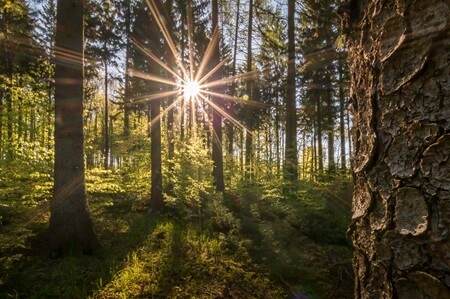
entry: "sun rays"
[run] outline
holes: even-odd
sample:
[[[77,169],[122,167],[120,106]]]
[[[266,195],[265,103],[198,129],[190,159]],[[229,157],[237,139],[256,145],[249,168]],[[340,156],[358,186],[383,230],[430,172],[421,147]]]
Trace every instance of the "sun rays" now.
[[[200,92],[201,88],[198,82],[194,80],[195,81],[190,81],[189,79],[183,86],[184,95],[185,99],[187,99],[196,98]]]
[[[227,57],[215,65],[211,65],[214,47],[219,38],[219,30],[215,29],[198,66],[195,65],[192,35],[193,30],[191,16],[188,16],[188,67],[186,67],[185,62],[174,41],[167,27],[167,23],[155,0],[145,0],[155,23],[159,28],[166,43],[169,54],[173,56],[175,65],[168,65],[163,58],[159,57],[140,42],[134,40],[130,41],[139,51],[166,71],[169,76],[163,77],[134,69],[128,72],[129,76],[136,77],[151,82],[164,85],[172,89],[145,95],[128,98],[127,101],[136,104],[165,99],[169,97],[176,97],[175,101],[159,114],[158,119],[172,109],[179,106],[182,114],[186,106],[199,107],[198,111],[203,114],[203,118],[209,122],[210,115],[205,106],[210,107],[210,112],[218,113],[236,127],[251,134],[249,130],[225,110],[228,110],[215,100],[219,99],[223,102],[231,102],[260,107],[265,106],[261,103],[219,92],[218,89],[225,90],[227,85],[238,81],[255,79],[258,75],[256,71],[215,80],[217,73],[228,61],[231,57]],[[157,121],[152,119],[151,123]]]

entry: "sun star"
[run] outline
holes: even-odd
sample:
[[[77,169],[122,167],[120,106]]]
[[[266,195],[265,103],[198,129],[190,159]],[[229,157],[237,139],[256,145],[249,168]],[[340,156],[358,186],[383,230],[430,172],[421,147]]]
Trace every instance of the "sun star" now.
[[[184,85],[184,94],[186,99],[188,99],[195,98],[200,92],[200,86],[198,82],[194,80],[192,81],[187,81]]]

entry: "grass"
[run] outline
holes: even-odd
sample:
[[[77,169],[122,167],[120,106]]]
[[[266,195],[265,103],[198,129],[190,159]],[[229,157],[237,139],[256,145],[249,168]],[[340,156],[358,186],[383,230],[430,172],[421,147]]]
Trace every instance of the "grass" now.
[[[91,214],[96,231],[103,248],[92,256],[71,256],[61,259],[50,259],[46,254],[45,234],[49,217],[45,203],[16,208],[10,222],[0,227],[0,298],[352,298],[352,283],[349,247],[335,222],[340,220],[327,214],[326,206],[300,204],[298,199],[274,198],[270,192],[246,190],[227,195],[224,200],[217,196],[207,196],[198,217],[184,218],[171,211],[160,214],[148,214],[145,202],[116,190],[112,192],[96,192],[89,195]],[[323,220],[320,225],[308,218],[318,216]],[[331,237],[340,233],[341,238]]]

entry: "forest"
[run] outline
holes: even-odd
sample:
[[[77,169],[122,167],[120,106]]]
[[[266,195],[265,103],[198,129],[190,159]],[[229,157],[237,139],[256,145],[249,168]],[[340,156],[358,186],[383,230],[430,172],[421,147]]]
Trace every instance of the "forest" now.
[[[447,1],[413,0],[61,0],[0,0],[0,298],[450,298],[450,204],[450,5]]]

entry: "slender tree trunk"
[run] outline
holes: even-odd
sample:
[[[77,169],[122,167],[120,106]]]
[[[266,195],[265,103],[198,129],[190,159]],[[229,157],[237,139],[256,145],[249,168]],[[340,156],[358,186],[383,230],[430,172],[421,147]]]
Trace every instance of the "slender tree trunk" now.
[[[9,21],[11,16],[7,9],[4,7],[3,16],[3,32],[4,58],[4,70],[5,72],[4,77],[6,78],[5,91],[4,95],[5,99],[6,111],[6,123],[7,139],[10,144],[7,148],[6,152],[7,154],[7,160],[11,161],[14,158],[13,153],[13,148],[11,145],[13,142],[13,109],[12,98],[13,76],[13,66],[9,49],[10,44],[9,29]]]
[[[237,0],[236,9],[237,9],[236,13],[234,37],[233,57],[232,68],[232,76],[236,75],[237,54],[238,44],[239,21],[240,17],[240,0]],[[234,132],[234,127],[232,122],[228,122],[228,139],[229,143],[228,146],[228,153],[231,158],[233,154]],[[235,102],[229,102],[230,107],[228,112],[231,117],[234,117],[235,113]],[[230,88],[230,94],[235,97],[236,87],[236,83],[233,83]]]
[[[348,35],[349,63],[352,79],[351,93],[354,125],[354,156],[352,160],[355,182],[353,202],[353,219],[350,231],[355,249],[353,262],[356,275],[355,298],[450,298],[450,261],[449,256],[450,238],[448,234],[450,227],[449,201],[450,149],[450,9],[448,1],[419,0],[406,2],[399,1],[388,4],[382,1],[372,0],[344,7],[343,24]]]
[[[130,136],[130,115],[131,111],[130,96],[131,92],[130,75],[129,75],[131,64],[130,58],[131,46],[130,40],[131,36],[131,0],[125,0],[125,26],[126,44],[125,71],[125,81],[124,100],[125,104],[124,105],[124,112],[123,129],[124,137],[127,138]]]
[[[284,177],[286,181],[295,181],[298,177],[298,167],[297,144],[297,125],[296,102],[296,91],[295,52],[295,0],[288,0],[288,65],[287,84],[286,86],[287,92],[285,108],[286,106],[286,125],[285,154]]]
[[[280,101],[278,90],[279,90],[278,81],[277,84],[277,92],[275,104],[275,133],[276,153],[276,162],[277,178],[280,174],[281,169],[280,144],[280,115],[280,106],[279,99]]]
[[[175,144],[174,123],[174,109],[170,109],[167,114],[167,118],[168,152],[168,172],[173,174],[174,168],[174,163],[173,163],[175,148]],[[166,60],[169,67],[173,69],[177,66],[176,65],[175,58],[167,43],[165,51]],[[173,16],[172,17],[173,1],[169,0],[166,3],[166,11],[168,14],[168,21],[170,26],[174,27]],[[173,190],[173,184],[171,180],[168,180],[168,184],[167,189],[170,194]],[[167,103],[169,107],[174,104],[174,96],[169,96]],[[172,78],[172,74],[168,74],[169,78]],[[174,35],[171,35],[171,38],[174,38]]]
[[[327,146],[328,154],[328,173],[332,174],[336,168],[335,162],[334,139],[334,132],[335,116],[333,104],[332,86],[331,79],[331,71],[327,67],[325,78],[326,105],[327,119],[327,136],[328,142]]]
[[[17,99],[17,112],[15,112],[17,115],[17,121],[16,119],[17,127],[17,137],[19,141],[28,139],[26,137],[27,132],[26,134],[25,132],[25,138],[21,138],[23,137],[24,117],[24,113],[27,113],[23,110],[26,110],[24,106],[22,94],[20,92],[16,95]],[[19,73],[16,76],[16,86],[21,88],[22,86],[22,77]]]
[[[245,155],[246,175],[247,179],[252,179],[252,175],[253,169],[252,170],[253,150],[253,114],[249,107],[246,107],[247,113],[247,120],[246,118],[247,127],[245,147]],[[249,74],[252,70],[252,41],[253,19],[253,0],[249,0],[249,20],[248,25],[247,48],[247,71]],[[248,79],[246,92],[249,99],[253,100],[252,87],[252,81]]]
[[[161,124],[159,115],[160,113],[160,100],[153,100],[151,103],[151,167],[151,195],[150,204],[152,212],[156,212],[162,209],[164,203],[163,199],[162,186],[162,170],[161,147]]]
[[[317,123],[316,127],[317,135],[316,134],[317,140],[317,154],[316,154],[319,173],[322,174],[324,169],[323,164],[323,153],[322,132],[322,109],[321,104],[322,106],[321,96],[317,94],[316,101],[316,119]]]
[[[214,184],[216,188],[216,191],[223,192],[225,189],[224,183],[223,166],[223,162],[222,137],[223,133],[222,128],[222,115],[218,112],[213,109],[212,123],[213,131],[212,153],[213,167],[213,172]],[[218,21],[218,5],[217,0],[212,0],[212,25],[214,31],[219,30]],[[213,66],[220,64],[220,55],[219,42],[220,38],[215,39],[215,45],[213,45],[212,60]],[[212,99],[219,108],[223,106],[221,99],[216,96]],[[221,76],[218,70],[213,76],[213,81],[220,80]],[[215,92],[219,93],[224,92],[217,87],[215,88]]]
[[[55,85],[55,155],[54,178],[54,191],[50,207],[51,214],[49,228],[49,248],[51,255],[56,256],[65,253],[91,253],[100,245],[93,231],[92,224],[89,214],[86,196],[85,180],[83,118],[83,25],[84,21],[83,14],[83,1],[73,0],[57,0],[57,19],[56,52]]]
[[[106,58],[104,61],[105,78],[104,79],[104,90],[105,88],[104,95],[105,95],[104,100],[105,109],[104,112],[105,112],[104,119],[104,167],[105,169],[109,169],[109,110],[108,89],[108,66]],[[106,49],[106,40],[105,42],[105,51]]]
[[[344,90],[344,82],[343,75],[344,77],[343,71],[344,73],[343,67],[342,54],[339,54],[338,65],[338,71],[339,93],[339,124],[340,140],[341,154],[340,152],[341,168],[342,170],[346,170],[346,163],[347,165],[346,156],[346,148],[345,125],[345,110],[346,102]]]
[[[186,33],[185,24],[187,24],[186,15],[186,8],[184,5],[181,9],[181,26],[182,30],[181,35],[181,63],[184,67],[185,46],[186,40]],[[185,137],[185,119],[186,115],[185,102],[184,97],[183,97],[180,102],[180,140],[183,141]]]

